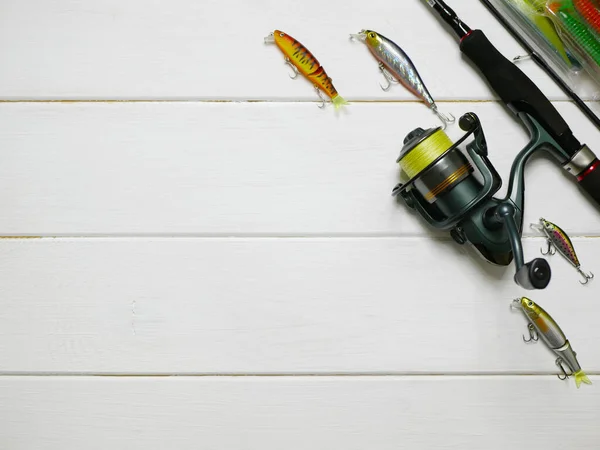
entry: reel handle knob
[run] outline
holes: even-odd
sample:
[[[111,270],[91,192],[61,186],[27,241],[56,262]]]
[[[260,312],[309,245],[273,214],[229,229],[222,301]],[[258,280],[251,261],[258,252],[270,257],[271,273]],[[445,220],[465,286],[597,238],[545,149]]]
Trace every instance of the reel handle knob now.
[[[479,126],[479,120],[477,116],[473,113],[469,112],[460,117],[459,122],[459,126],[463,131],[468,132],[473,130]]]
[[[548,285],[551,279],[551,269],[549,264],[544,258],[537,258],[523,265],[516,273],[514,279],[517,284],[527,290],[536,290],[545,289]]]

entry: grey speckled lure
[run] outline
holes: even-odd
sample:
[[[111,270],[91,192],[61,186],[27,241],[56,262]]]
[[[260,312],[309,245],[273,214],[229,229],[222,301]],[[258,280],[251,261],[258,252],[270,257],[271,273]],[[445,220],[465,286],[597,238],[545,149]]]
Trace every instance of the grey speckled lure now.
[[[385,92],[389,89],[392,83],[400,83],[411,92],[425,103],[439,118],[446,128],[446,125],[455,121],[455,117],[450,114],[446,115],[439,111],[435,102],[420,76],[416,68],[409,57],[399,46],[389,39],[382,35],[371,30],[363,30],[359,33],[350,35],[352,39],[355,39],[365,43],[372,54],[379,62],[379,68],[386,79],[388,83],[386,86],[380,85]]]

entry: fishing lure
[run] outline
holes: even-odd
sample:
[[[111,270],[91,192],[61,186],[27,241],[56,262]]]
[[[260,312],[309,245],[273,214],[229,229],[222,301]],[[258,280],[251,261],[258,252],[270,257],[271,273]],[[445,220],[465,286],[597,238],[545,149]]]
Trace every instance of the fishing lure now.
[[[545,8],[546,0],[507,0],[507,2],[512,9],[517,11],[527,21],[531,28],[541,34],[548,44],[561,58],[569,67],[573,67],[573,63],[569,57],[562,41],[552,21],[547,17]]]
[[[556,364],[563,373],[558,377],[562,380],[565,380],[573,375],[577,388],[583,383],[591,385],[592,383],[582,369],[577,359],[577,354],[572,348],[564,333],[558,325],[546,311],[530,299],[524,297],[519,299],[515,299],[511,305],[512,308],[521,310],[524,314],[528,321],[529,339],[522,338],[526,343],[538,341],[540,337],[551,350],[558,356]],[[565,368],[565,364],[569,370],[569,373]]]
[[[547,7],[556,17],[566,32],[568,32],[571,38],[596,64],[600,66],[600,42],[596,37],[579,18],[571,0],[567,0],[562,2],[551,2]]]
[[[320,108],[325,106],[326,100],[323,96],[322,91],[330,98],[336,110],[347,103],[338,93],[333,84],[331,79],[319,62],[310,51],[294,38],[279,30],[276,30],[264,38],[265,43],[275,43],[285,56],[285,63],[291,67],[295,74],[289,76],[294,80],[300,72],[306,78],[313,83],[316,91],[322,101]]]
[[[596,32],[600,33],[600,11],[596,5],[590,0],[573,0],[573,4],[578,13],[580,14],[589,25],[593,27]]]
[[[379,62],[379,68],[388,83],[387,86],[380,85],[383,90],[387,92],[393,83],[400,83],[421,100],[437,115],[444,125],[444,129],[450,123],[456,121],[453,115],[446,115],[441,113],[421,78],[416,68],[408,56],[397,44],[380,34],[370,30],[363,30],[357,34],[351,34],[351,39],[355,39],[365,43],[372,54]]]
[[[542,249],[542,254],[547,255],[554,255],[557,251],[571,263],[583,277],[585,280],[581,284],[588,284],[594,277],[593,273],[586,274],[581,268],[581,265],[571,240],[565,231],[555,224],[544,219],[545,218],[540,218],[540,223],[530,225],[535,229],[542,232],[546,235],[548,248],[545,253]]]

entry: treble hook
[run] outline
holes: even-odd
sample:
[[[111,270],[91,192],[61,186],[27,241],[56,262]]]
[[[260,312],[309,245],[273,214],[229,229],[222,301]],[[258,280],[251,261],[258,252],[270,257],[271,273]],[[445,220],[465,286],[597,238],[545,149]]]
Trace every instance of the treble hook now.
[[[523,335],[523,340],[525,343],[536,342],[539,340],[539,335],[532,323],[528,324],[528,328],[530,337],[529,340],[525,340],[525,335]]]
[[[456,119],[454,115],[450,113],[445,114],[439,111],[436,104],[432,108],[432,110],[437,116],[439,118],[443,125],[443,129],[446,129],[448,125],[453,123],[457,120]]]
[[[379,83],[382,90],[386,92],[389,90],[393,83],[394,84],[399,84],[398,80],[396,80],[394,76],[388,72],[383,63],[379,62],[379,68],[387,82],[388,82],[387,86],[384,86],[380,83]]]
[[[573,375],[572,371],[567,372],[564,366],[564,361],[561,357],[556,360],[556,365],[558,366],[562,373],[562,375],[560,374],[557,375],[560,380],[562,381],[566,380],[571,376]]]
[[[321,104],[320,105],[316,105],[321,109],[323,109],[326,105],[326,99],[323,95],[319,87],[315,86],[315,91],[316,89],[317,94],[321,100]]]
[[[285,64],[289,65],[291,67],[293,74],[293,75],[288,74],[291,79],[296,79],[299,73],[297,67],[294,66],[291,61],[287,56],[285,59]]]
[[[547,240],[547,244],[548,248],[546,252],[544,252],[543,247],[540,250],[542,255],[547,256],[547,255],[551,255],[551,256],[556,254],[556,250],[551,241],[549,240]]]
[[[594,275],[591,271],[589,274],[587,274],[580,268],[577,268],[578,271],[582,276],[585,280],[586,281],[578,281],[583,285],[587,285],[590,281],[594,279]]]

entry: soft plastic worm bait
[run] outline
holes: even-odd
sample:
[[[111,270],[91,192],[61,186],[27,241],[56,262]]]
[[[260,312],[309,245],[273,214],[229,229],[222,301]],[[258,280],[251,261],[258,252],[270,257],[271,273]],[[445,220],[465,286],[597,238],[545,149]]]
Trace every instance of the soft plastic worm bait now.
[[[571,0],[568,0],[561,3],[555,2],[549,4],[548,8],[560,22],[562,26],[569,34],[572,40],[600,67],[600,42],[596,37],[580,19]]]
[[[531,24],[531,28],[537,31],[556,52],[569,67],[574,66],[567,53],[563,43],[551,19],[546,14],[546,0],[510,0],[506,3],[515,10]]]
[[[578,13],[582,16],[589,25],[593,27],[596,32],[600,33],[600,11],[596,5],[590,0],[573,0],[573,4]]]
[[[280,30],[276,30],[264,39],[265,43],[275,43],[285,56],[285,61],[292,69],[294,74],[289,76],[294,79],[301,73],[306,78],[313,83],[317,93],[322,101],[320,108],[325,106],[326,100],[323,96],[322,91],[330,98],[335,108],[339,108],[347,103],[338,93],[332,82],[332,80],[311,52],[306,49],[300,42]]]

